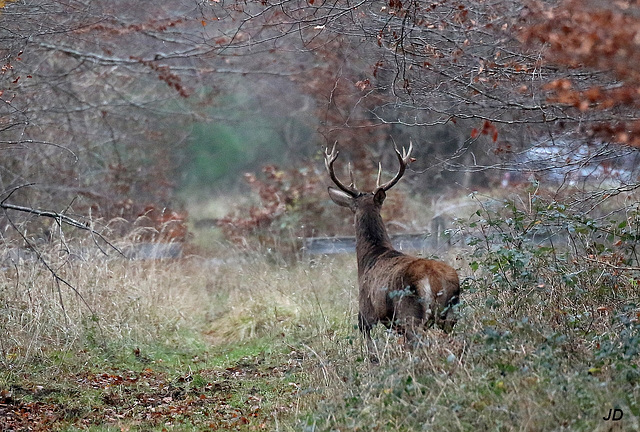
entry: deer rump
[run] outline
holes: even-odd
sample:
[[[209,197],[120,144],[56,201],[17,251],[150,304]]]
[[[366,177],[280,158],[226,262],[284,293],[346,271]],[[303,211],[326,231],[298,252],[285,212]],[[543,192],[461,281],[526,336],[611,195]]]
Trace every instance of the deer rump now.
[[[389,250],[367,265],[359,276],[359,328],[368,337],[373,326],[379,322],[388,327],[393,327],[410,339],[419,331],[435,324],[446,331],[450,331],[455,323],[455,319],[452,307],[459,302],[459,279],[455,270],[443,262],[408,256],[394,250]]]

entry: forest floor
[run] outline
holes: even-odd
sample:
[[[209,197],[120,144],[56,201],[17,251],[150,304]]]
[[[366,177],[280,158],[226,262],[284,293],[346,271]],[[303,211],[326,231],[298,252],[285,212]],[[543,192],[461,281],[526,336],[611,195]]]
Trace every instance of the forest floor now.
[[[203,430],[276,431],[582,431],[640,430],[640,276],[611,264],[612,252],[582,256],[556,246],[512,245],[508,241],[520,239],[506,218],[488,218],[487,232],[499,223],[501,247],[493,247],[489,240],[442,252],[440,258],[457,268],[463,282],[458,323],[451,334],[429,329],[419,345],[410,351],[396,334],[378,326],[374,333],[379,364],[369,363],[357,327],[356,263],[352,254],[276,260],[271,254],[239,254],[216,259],[193,254],[177,260],[131,261],[115,258],[71,262],[55,253],[46,256],[59,279],[42,266],[24,262],[0,271],[0,431],[199,431]]]
[[[0,401],[0,431],[42,430],[146,430],[277,430],[279,422],[295,415],[298,397],[300,366],[296,351],[274,353],[270,348],[258,345],[245,345],[218,352],[216,356],[203,349],[182,350],[178,348],[145,353],[141,350],[109,354],[100,350],[57,353],[47,353],[40,363],[22,367],[21,373],[5,386]]]

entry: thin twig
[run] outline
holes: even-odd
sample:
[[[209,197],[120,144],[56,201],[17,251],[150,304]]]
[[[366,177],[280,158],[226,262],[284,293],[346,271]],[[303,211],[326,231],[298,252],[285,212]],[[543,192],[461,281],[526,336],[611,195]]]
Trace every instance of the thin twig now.
[[[640,271],[640,267],[634,266],[620,266],[596,259],[587,257],[585,257],[585,260],[591,262],[597,263],[616,270],[629,271]]]
[[[121,255],[126,258],[126,255],[116,246],[109,241],[100,233],[94,230],[89,223],[84,223],[58,212],[38,209],[7,203],[6,201],[17,188],[14,188],[5,199],[0,202],[0,208],[7,210],[13,210],[36,215],[42,217],[47,217],[53,219],[60,224],[64,223],[79,229],[89,231],[94,239],[95,243],[95,236],[107,244]],[[100,248],[101,252],[106,253],[102,248]]]

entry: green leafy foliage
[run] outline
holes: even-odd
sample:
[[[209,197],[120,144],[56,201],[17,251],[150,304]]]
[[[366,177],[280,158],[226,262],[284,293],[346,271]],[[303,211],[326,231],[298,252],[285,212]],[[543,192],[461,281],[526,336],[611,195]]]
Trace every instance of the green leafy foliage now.
[[[492,206],[485,205],[473,215],[470,222],[460,222],[469,247],[469,265],[475,276],[467,281],[468,290],[485,298],[484,326],[478,338],[492,344],[505,339],[515,331],[526,332],[529,342],[538,341],[543,342],[536,350],[541,357],[549,359],[562,353],[594,365],[635,370],[638,359],[640,309],[638,305],[637,287],[640,270],[638,266],[637,243],[640,226],[637,208],[628,208],[619,216],[594,218],[571,210],[568,206],[533,195],[525,206],[509,199]],[[498,317],[506,312],[510,317],[508,323]]]
[[[616,289],[619,284],[631,282],[622,280],[621,273],[638,263],[637,244],[640,221],[637,208],[628,208],[622,218],[596,219],[573,211],[565,205],[554,201],[548,201],[536,196],[531,196],[530,202],[519,208],[515,201],[508,200],[496,203],[490,207],[483,205],[468,222],[461,221],[460,233],[464,233],[466,245],[472,247],[469,265],[473,271],[483,270],[491,278],[491,282],[513,290],[526,288],[527,284],[536,285],[541,289],[548,285],[561,288],[571,294],[578,294],[588,289],[593,277],[598,277],[599,291],[607,288]],[[607,266],[607,271],[602,272],[602,266]]]
[[[308,431],[355,430],[518,430],[524,425],[536,430],[592,430],[603,426],[603,418],[611,407],[622,408],[626,417],[622,427],[632,429],[638,412],[638,378],[640,331],[637,283],[640,270],[636,254],[637,208],[628,208],[619,214],[594,217],[577,212],[563,204],[532,193],[527,201],[518,198],[480,203],[479,210],[470,217],[458,221],[458,229],[451,237],[464,239],[465,246],[457,257],[465,262],[460,271],[463,276],[462,303],[457,310],[461,317],[452,335],[430,332],[422,345],[410,352],[400,349],[391,335],[378,333],[377,346],[383,353],[380,367],[367,369],[354,362],[334,360],[335,373],[348,383],[340,392],[327,395],[303,421]],[[326,357],[341,358],[332,352]]]

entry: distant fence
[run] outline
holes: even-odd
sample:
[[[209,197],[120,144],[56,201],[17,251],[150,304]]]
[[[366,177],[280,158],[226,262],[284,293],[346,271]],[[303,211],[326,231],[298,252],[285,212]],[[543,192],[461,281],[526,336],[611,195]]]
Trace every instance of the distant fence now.
[[[395,249],[400,251],[416,253],[425,253],[442,252],[455,245],[465,245],[481,234],[462,233],[458,232],[451,236],[445,235],[443,231],[437,234],[427,233],[396,234],[389,236]],[[183,244],[176,242],[171,243],[138,243],[119,246],[125,258],[136,261],[145,260],[170,260],[182,258],[183,254]],[[354,236],[340,236],[336,237],[312,237],[301,239],[301,251],[303,255],[326,255],[351,253],[355,252],[356,241]],[[21,248],[0,248],[0,271],[21,263],[35,262],[39,259],[37,253],[33,250]],[[567,244],[567,236],[550,230],[533,233],[529,233],[526,237],[529,242],[539,245],[558,245]],[[68,255],[70,259],[89,260],[96,258],[107,258],[97,247],[71,248]],[[109,258],[120,257],[118,253],[112,249],[108,248]]]
[[[447,235],[442,231],[436,234],[426,233],[403,234],[389,235],[393,245],[398,251],[431,253],[444,251],[453,246],[460,246],[470,244],[478,238],[482,238],[483,234],[479,231],[475,232],[457,232]],[[355,237],[347,236],[343,237],[316,237],[303,239],[303,252],[310,255],[350,253],[355,252]],[[567,245],[569,240],[565,230],[548,228],[534,231],[527,234],[524,238],[531,244],[541,246]]]
[[[175,243],[143,243],[129,244],[121,247],[120,249],[124,256],[131,260],[150,260],[177,259],[182,257],[183,249],[182,243],[173,242]],[[38,259],[38,254],[33,250],[21,248],[6,248],[0,251],[0,270],[4,269],[23,262],[36,262]],[[86,260],[106,256],[96,247],[80,247],[78,248],[71,248],[69,255],[70,259]],[[111,256],[120,256],[117,252],[109,247],[105,247]]]
[[[303,239],[303,245],[302,249],[304,253],[311,255],[351,253],[355,251],[356,240],[354,236],[343,236],[341,237],[312,237]],[[390,236],[393,246],[400,251],[417,251],[427,249],[434,249],[438,247],[440,242],[438,238],[429,234],[415,233],[417,234],[399,234]]]
[[[143,260],[165,260],[180,259],[183,255],[183,243],[140,243],[124,245],[119,248],[125,258],[138,261]],[[355,237],[351,236],[344,237],[316,237],[303,239],[301,253],[309,255],[324,255],[347,253],[353,253],[355,249]],[[428,234],[399,234],[390,237],[395,248],[401,251],[417,251],[438,247],[438,239]],[[11,267],[16,264],[34,262],[38,261],[38,254],[33,250],[21,248],[6,248],[0,251],[0,270]],[[97,247],[80,247],[71,249],[69,255],[70,259],[85,260],[106,257]],[[110,258],[120,256],[117,252],[107,247]]]

